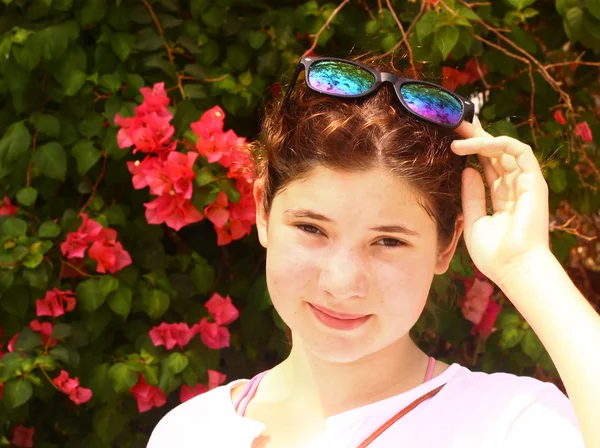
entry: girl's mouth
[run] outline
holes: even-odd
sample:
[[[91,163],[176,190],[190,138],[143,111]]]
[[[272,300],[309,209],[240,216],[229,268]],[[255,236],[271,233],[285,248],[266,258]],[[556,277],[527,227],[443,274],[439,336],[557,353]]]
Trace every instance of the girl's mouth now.
[[[339,330],[349,330],[357,328],[367,322],[371,316],[370,314],[365,315],[363,314],[350,314],[337,312],[332,310],[309,303],[308,303],[312,312],[319,321],[328,327]]]

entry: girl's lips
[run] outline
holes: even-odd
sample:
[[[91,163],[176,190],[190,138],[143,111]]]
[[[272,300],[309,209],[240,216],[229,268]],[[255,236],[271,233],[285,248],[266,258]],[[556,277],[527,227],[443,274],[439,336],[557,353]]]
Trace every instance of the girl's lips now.
[[[356,328],[362,325],[369,319],[371,315],[361,315],[341,313],[309,303],[312,312],[322,323],[331,328],[343,330],[348,330]]]

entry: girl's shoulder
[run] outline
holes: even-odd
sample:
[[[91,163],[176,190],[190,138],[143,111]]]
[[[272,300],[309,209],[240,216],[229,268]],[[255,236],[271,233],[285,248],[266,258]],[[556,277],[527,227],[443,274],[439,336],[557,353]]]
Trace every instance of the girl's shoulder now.
[[[193,446],[193,441],[202,440],[217,427],[220,431],[225,431],[244,424],[243,419],[236,414],[231,399],[231,390],[240,384],[247,382],[247,380],[236,380],[197,396],[177,406],[165,415],[154,429],[147,448],[180,447]]]

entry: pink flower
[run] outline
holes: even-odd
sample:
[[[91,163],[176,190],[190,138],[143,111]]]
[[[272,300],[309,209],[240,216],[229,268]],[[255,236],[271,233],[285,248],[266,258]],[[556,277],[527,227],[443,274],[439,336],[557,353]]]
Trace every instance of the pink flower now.
[[[488,305],[479,323],[475,325],[472,330],[472,334],[478,333],[484,338],[488,337],[492,331],[497,317],[501,309],[500,305],[499,305],[492,300],[489,300]]]
[[[217,293],[214,293],[210,299],[205,304],[205,306],[218,325],[226,325],[231,323],[239,317],[239,313],[235,306],[233,305],[230,297],[228,295],[225,299]]]
[[[224,126],[225,112],[218,106],[214,106],[214,107],[206,111],[197,122],[191,123],[191,128],[194,134],[202,138],[208,139],[214,134],[222,132]]]
[[[53,382],[61,391],[68,395],[70,400],[79,405],[85,403],[90,400],[92,396],[92,390],[85,388],[79,386],[79,381],[78,377],[70,378],[68,372],[62,369],[59,376],[54,379]]]
[[[190,329],[186,323],[176,323],[170,324],[166,323],[162,323],[159,325],[154,327],[149,331],[149,335],[154,345],[157,346],[164,345],[167,350],[171,350],[176,345],[183,349],[189,342],[196,333],[195,333],[194,329]]]
[[[155,113],[160,116],[165,117],[172,118],[172,114],[167,110],[170,100],[164,88],[164,83],[155,83],[151,90],[149,87],[142,87],[140,90],[144,98],[143,103],[135,108],[135,112],[136,116],[143,116]]]
[[[68,259],[75,258],[83,258],[90,243],[102,238],[103,226],[97,222],[91,219],[89,219],[87,214],[81,213],[82,223],[76,232],[72,232],[67,235],[66,241],[61,244],[61,251]]]
[[[156,173],[162,170],[162,163],[158,157],[147,156],[141,161],[127,162],[127,166],[131,174],[133,175],[132,182],[135,189],[141,189],[149,186],[148,179]]]
[[[554,118],[556,122],[560,125],[564,125],[567,123],[562,111],[563,110],[557,109],[554,114]]]
[[[165,393],[158,387],[147,384],[142,374],[139,374],[138,382],[130,391],[137,400],[138,410],[140,413],[145,412],[155,407],[162,407],[166,402]]]
[[[74,292],[70,291],[62,291],[55,287],[52,291],[47,291],[45,297],[42,299],[36,300],[36,314],[38,317],[43,316],[59,317],[65,313],[73,310],[76,304],[76,297]]]
[[[202,220],[203,216],[194,206],[190,201],[178,196],[172,191],[170,193],[159,197],[148,203],[143,204],[146,208],[146,219],[149,224],[159,224],[166,223],[167,226],[177,230],[185,226]]]
[[[216,323],[208,322],[206,318],[203,318],[199,324],[194,325],[193,329],[200,334],[201,341],[210,349],[219,349],[229,347],[230,343],[230,335],[227,328]]]
[[[138,186],[149,186],[151,194],[159,196],[172,192],[180,197],[186,199],[191,199],[193,188],[192,182],[196,176],[193,170],[193,167],[198,154],[190,151],[186,154],[174,151],[169,153],[164,162],[158,162],[159,159],[155,157],[151,167],[148,161],[141,172],[138,166],[135,174],[144,176],[144,181],[138,180]],[[133,173],[132,169],[129,170]]]
[[[194,388],[192,388],[186,384],[183,384],[180,389],[180,399],[181,403],[187,401],[209,390],[205,385],[201,384],[197,384]]]
[[[241,146],[245,143],[245,139],[239,137],[231,130],[224,133],[217,133],[208,138],[199,137],[196,144],[196,148],[200,154],[206,157],[209,163],[213,163],[217,162],[221,165],[227,168],[232,164],[232,156],[239,146]]]
[[[3,205],[0,206],[0,216],[10,215],[11,216],[15,216],[19,209],[18,207],[13,205],[10,200],[8,196],[4,196],[3,201]]]
[[[49,322],[45,322],[41,323],[37,320],[32,320],[30,323],[30,328],[35,331],[40,333],[41,339],[44,346],[52,347],[56,345],[57,340],[51,337],[53,329],[53,325]]]
[[[21,425],[14,427],[13,433],[12,444],[17,447],[24,448],[33,448],[33,437],[35,432],[35,428],[27,428]]]
[[[211,390],[219,386],[224,383],[226,379],[226,375],[217,371],[216,371],[209,369],[207,370],[208,376],[208,389]]]
[[[9,352],[14,352],[14,346],[19,335],[19,333],[17,333],[13,335],[13,336],[9,341],[7,345],[7,348]]]
[[[461,305],[463,316],[468,320],[476,324],[480,322],[487,308],[494,289],[493,285],[487,281],[475,278],[471,286],[467,288],[466,295]]]
[[[221,229],[225,226],[229,218],[229,210],[227,209],[228,203],[228,199],[226,195],[223,191],[220,191],[217,196],[216,200],[212,203],[205,207],[204,212],[205,216],[214,224],[216,228]]]
[[[593,138],[591,130],[589,127],[588,123],[584,121],[585,122],[578,123],[576,126],[576,135],[580,137],[584,142],[592,142]]]
[[[97,262],[96,270],[100,273],[106,273],[107,271],[114,274],[132,263],[132,260],[130,254],[124,250],[121,243],[115,241],[116,233],[113,229],[104,229],[107,236],[107,239],[95,241],[90,248],[88,253],[89,257]]]

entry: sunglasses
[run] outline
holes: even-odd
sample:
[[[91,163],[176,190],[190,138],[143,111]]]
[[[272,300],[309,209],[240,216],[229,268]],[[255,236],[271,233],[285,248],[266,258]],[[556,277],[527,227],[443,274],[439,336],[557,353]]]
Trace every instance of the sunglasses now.
[[[307,87],[311,90],[329,96],[344,98],[360,98],[368,96],[374,92],[385,82],[392,84],[401,105],[407,112],[421,120],[446,128],[454,129],[464,120],[472,123],[474,115],[474,104],[457,94],[441,86],[429,82],[399,77],[391,73],[381,72],[355,62],[336,58],[318,57],[302,57],[298,64],[282,103],[282,107],[286,106],[287,102],[301,72],[304,68]]]

